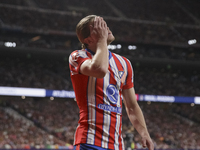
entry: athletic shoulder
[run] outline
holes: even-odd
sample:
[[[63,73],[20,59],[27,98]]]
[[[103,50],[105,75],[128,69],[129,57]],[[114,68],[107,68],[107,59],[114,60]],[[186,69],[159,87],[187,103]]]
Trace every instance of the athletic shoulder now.
[[[74,56],[79,55],[83,57],[87,57],[87,51],[84,49],[80,49],[82,50],[75,50],[72,52],[71,52],[70,56]]]
[[[118,54],[111,52],[111,54],[116,56],[117,58],[121,58],[127,62],[130,63],[130,60],[127,58]]]
[[[91,58],[91,54],[86,50],[84,49],[80,49],[82,50],[76,50],[71,53],[69,57],[69,60],[76,61],[79,59],[90,58]]]
[[[79,50],[76,50],[71,53],[69,57],[69,65],[71,72],[72,70],[74,75],[75,74],[79,73],[81,64],[86,60],[89,59],[91,59],[92,56],[91,55],[87,50],[83,49]]]

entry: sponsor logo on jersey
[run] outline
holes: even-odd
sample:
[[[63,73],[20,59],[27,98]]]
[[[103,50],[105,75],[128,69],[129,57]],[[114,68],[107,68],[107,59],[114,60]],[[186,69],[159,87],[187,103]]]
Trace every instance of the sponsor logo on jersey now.
[[[99,103],[98,108],[103,109],[103,110],[117,113],[121,113],[122,111],[121,107],[116,107],[104,104],[100,104]]]
[[[115,85],[111,84],[106,88],[106,93],[109,101],[114,104],[117,104],[119,93],[119,92]]]

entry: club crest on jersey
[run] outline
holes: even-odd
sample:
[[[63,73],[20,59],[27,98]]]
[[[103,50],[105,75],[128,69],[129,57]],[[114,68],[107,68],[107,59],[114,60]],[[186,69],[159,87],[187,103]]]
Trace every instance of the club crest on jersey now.
[[[118,71],[118,72],[120,79],[121,79],[124,74],[124,71]]]

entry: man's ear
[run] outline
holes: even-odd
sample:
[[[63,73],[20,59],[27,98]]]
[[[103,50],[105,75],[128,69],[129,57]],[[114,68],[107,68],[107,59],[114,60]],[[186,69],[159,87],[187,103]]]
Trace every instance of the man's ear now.
[[[93,39],[90,37],[88,37],[84,39],[84,43],[88,45],[91,45],[89,44],[93,43]]]

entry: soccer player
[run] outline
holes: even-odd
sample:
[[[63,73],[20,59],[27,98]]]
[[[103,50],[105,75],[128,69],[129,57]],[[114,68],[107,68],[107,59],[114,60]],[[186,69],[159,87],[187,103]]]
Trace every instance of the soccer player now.
[[[141,110],[136,100],[133,82],[133,70],[130,61],[120,55],[110,52],[107,47],[115,38],[102,17],[91,15],[82,19],[77,25],[76,30],[77,36],[82,45],[82,49],[72,52],[69,58],[70,74],[78,106],[80,110],[80,116],[77,129],[75,133],[74,150],[105,150],[109,149],[116,150],[125,150],[122,135],[122,103],[124,103],[128,115],[131,122],[141,136],[143,147],[147,147],[151,150],[153,150],[154,146],[147,129],[145,121]]]

